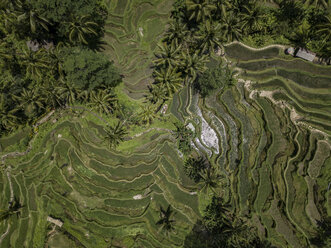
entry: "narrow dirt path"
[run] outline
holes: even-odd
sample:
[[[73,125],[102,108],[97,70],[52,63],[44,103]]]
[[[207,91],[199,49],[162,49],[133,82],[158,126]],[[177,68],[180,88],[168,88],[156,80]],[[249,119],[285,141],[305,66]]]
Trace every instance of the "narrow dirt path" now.
[[[239,44],[244,47],[251,50],[256,51],[260,51],[270,48],[275,47],[283,49],[287,48],[286,47],[285,45],[272,44],[261,48],[257,48],[251,47],[241,42],[237,41],[234,41],[229,43],[224,45],[224,46],[228,46],[234,44]]]

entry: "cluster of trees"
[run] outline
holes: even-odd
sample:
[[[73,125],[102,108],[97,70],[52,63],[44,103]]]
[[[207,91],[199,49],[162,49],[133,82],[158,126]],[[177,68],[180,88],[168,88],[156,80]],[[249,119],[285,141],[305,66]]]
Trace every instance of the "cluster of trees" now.
[[[162,41],[158,46],[158,50],[154,64],[154,82],[150,87],[150,93],[147,98],[153,104],[167,100],[185,84],[192,83],[207,70],[206,64],[210,52],[216,47],[228,42],[236,40],[243,40],[253,42],[257,45],[262,45],[267,42],[284,43],[309,49],[327,57],[331,56],[331,23],[330,6],[328,0],[314,1],[302,0],[298,1],[290,0],[221,0],[176,0],[173,6],[169,27]],[[205,90],[200,91],[205,95]],[[203,76],[208,77],[208,73]]]
[[[254,248],[258,247],[263,248],[272,248],[271,244],[265,240],[261,240],[257,234],[256,229],[249,227],[245,221],[230,211],[229,206],[225,205],[222,199],[214,196],[210,204],[205,208],[203,218],[196,223],[191,232],[186,238],[184,244],[184,248],[195,248],[202,247],[215,248],[219,247],[230,248],[244,247],[249,248]]]
[[[81,0],[76,1],[62,0],[47,1],[43,0],[1,0],[0,6],[0,135],[12,131],[21,126],[32,124],[42,115],[51,109],[62,107],[75,103],[83,103],[99,112],[110,114],[115,112],[118,104],[113,88],[121,82],[122,77],[112,63],[103,55],[97,52],[103,32],[103,26],[107,13],[98,0],[85,1]]]

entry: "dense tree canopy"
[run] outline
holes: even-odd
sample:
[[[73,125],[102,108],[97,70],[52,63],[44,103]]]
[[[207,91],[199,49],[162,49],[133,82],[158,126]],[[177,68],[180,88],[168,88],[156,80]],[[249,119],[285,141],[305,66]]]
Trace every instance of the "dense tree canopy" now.
[[[90,50],[78,47],[70,49],[64,61],[63,67],[65,74],[65,79],[76,87],[82,90],[90,91],[100,87],[106,88],[113,87],[117,86],[121,81],[121,77],[117,70],[105,55],[96,53]]]

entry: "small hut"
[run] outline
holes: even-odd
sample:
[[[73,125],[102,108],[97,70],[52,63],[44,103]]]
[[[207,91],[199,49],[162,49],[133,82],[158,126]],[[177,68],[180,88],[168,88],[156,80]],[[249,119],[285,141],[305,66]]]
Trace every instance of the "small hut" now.
[[[308,61],[312,61],[311,62],[315,59],[316,55],[316,54],[305,49],[301,48],[300,48],[295,52],[294,56],[297,57],[304,59]]]

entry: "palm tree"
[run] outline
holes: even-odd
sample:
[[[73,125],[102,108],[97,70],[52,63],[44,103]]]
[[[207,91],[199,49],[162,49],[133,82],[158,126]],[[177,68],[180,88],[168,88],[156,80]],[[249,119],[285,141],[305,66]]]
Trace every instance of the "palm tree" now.
[[[0,221],[6,220],[7,219],[11,216],[15,214],[16,214],[17,219],[20,215],[20,209],[23,207],[20,202],[19,200],[15,195],[14,200],[14,201],[9,203],[9,208],[6,210],[0,210]]]
[[[205,169],[204,169],[202,173],[200,173],[202,184],[201,192],[202,191],[206,191],[209,189],[213,191],[215,194],[215,189],[219,187],[220,181],[223,177],[218,173],[214,167],[210,166]]]
[[[329,5],[329,0],[302,0],[303,3],[307,6],[312,5],[316,7],[321,7],[327,9],[328,9]]]
[[[216,6],[216,10],[215,13],[216,19],[220,19],[224,16],[226,15],[228,7],[229,8],[231,8],[231,4],[230,4],[229,0],[212,0],[212,4]]]
[[[11,109],[13,110],[8,109],[8,106],[6,106],[6,97],[4,93],[0,93],[0,129],[3,129],[11,131],[12,130],[17,126],[18,118],[15,114],[16,111],[17,113],[17,109]]]
[[[12,95],[13,99],[17,102],[18,106],[23,110],[24,110],[24,113],[29,120],[31,120],[41,112],[41,110],[45,109],[45,99],[43,99],[41,93],[40,88],[36,87],[35,88],[29,89],[23,88],[22,92],[18,95]]]
[[[98,35],[96,31],[95,30],[98,26],[99,25],[95,22],[91,21],[92,17],[86,15],[79,17],[80,16],[74,17],[74,19],[70,22],[66,22],[69,26],[69,30],[68,35],[70,42],[74,43],[75,44],[88,44],[87,37],[87,36],[92,35],[96,36]]]
[[[149,91],[149,92],[146,96],[146,100],[151,103],[154,104],[158,103],[161,100],[165,101],[168,99],[167,94],[167,92],[164,86],[165,85],[159,84],[153,84],[149,86],[148,85]]]
[[[164,210],[161,205],[160,207],[160,211],[159,216],[160,214],[160,218],[156,223],[156,225],[160,225],[161,226],[161,230],[168,234],[172,231],[174,230],[174,226],[175,220],[171,219],[173,212],[170,205],[169,204],[166,210]]]
[[[41,81],[42,79],[42,72],[49,68],[49,59],[47,56],[46,50],[42,48],[35,52],[27,48],[24,48],[21,57],[20,56],[22,66],[24,66],[26,71],[26,77],[29,78],[33,79],[37,81]]]
[[[63,66],[64,60],[63,48],[65,48],[67,44],[63,42],[59,42],[55,47],[54,49],[50,49],[49,51],[49,55],[51,60],[52,69],[58,77],[63,78],[64,76]]]
[[[209,0],[186,0],[186,6],[189,13],[189,20],[195,20],[197,23],[201,21],[205,21],[206,19],[207,18],[211,19],[211,13],[212,11],[217,9],[217,7],[209,2]]]
[[[15,5],[15,9],[18,11],[17,20],[20,22],[29,24],[30,30],[32,33],[36,33],[38,26],[41,26],[44,30],[49,31],[48,26],[51,23],[46,19],[48,18],[43,17],[37,13],[33,10],[29,3],[29,0],[27,3],[25,0],[21,1],[20,0],[16,0],[14,1]]]
[[[123,125],[119,120],[115,126],[107,126],[105,130],[106,132],[106,136],[104,137],[105,141],[107,141],[108,144],[110,149],[112,148],[116,148],[119,144],[120,142],[124,141],[124,137],[127,133]]]
[[[220,40],[220,33],[221,25],[217,23],[214,23],[209,20],[207,20],[204,24],[199,26],[199,30],[196,34],[195,38],[199,41],[200,45],[200,48],[203,54],[205,51],[209,51],[209,49],[213,49],[216,46],[222,46]]]
[[[172,42],[174,40],[176,44],[181,44],[187,37],[189,33],[188,28],[187,30],[187,25],[181,22],[175,21],[171,21],[173,22],[170,22],[168,30],[166,32],[164,41],[168,42]]]
[[[190,157],[185,161],[184,166],[184,170],[186,175],[197,183],[201,180],[201,176],[200,174],[205,168],[206,170],[207,162],[204,157],[200,156],[196,158],[194,157]]]
[[[2,32],[7,34],[10,29],[9,27],[17,21],[17,17],[15,13],[14,12],[14,6],[12,1],[6,0],[0,0],[0,20],[4,26],[1,26],[1,30]]]
[[[331,15],[327,15],[329,16],[325,16],[323,23],[324,24],[317,25],[317,29],[316,34],[321,36],[324,42],[326,43],[330,41],[331,39]]]
[[[240,40],[240,39],[242,36],[242,30],[240,21],[237,16],[235,16],[234,12],[228,12],[228,14],[222,18],[222,27],[223,39],[226,41]]]
[[[202,54],[201,55],[199,51],[194,52],[193,54],[189,52],[188,48],[187,50],[182,52],[182,54],[181,59],[182,57],[181,70],[182,70],[184,75],[185,75],[185,82],[190,83],[194,81],[196,79],[198,72],[202,73],[207,70],[206,64],[208,60],[208,59],[207,55]]]
[[[144,105],[141,110],[138,114],[138,120],[144,124],[151,124],[153,120],[156,116],[155,111],[155,107],[152,105]]]
[[[163,44],[158,44],[159,51],[155,54],[156,58],[153,62],[157,67],[164,67],[166,68],[170,66],[174,66],[174,67],[179,65],[179,52],[181,49],[182,45],[178,45],[177,41],[176,40],[172,40],[172,41],[169,45],[165,42],[161,43]]]
[[[81,92],[81,90],[73,85],[72,83],[66,81],[60,80],[61,83],[57,86],[56,90],[61,94],[63,99],[64,99],[65,105],[72,105],[77,99]]]
[[[293,45],[298,46],[303,48],[307,48],[307,46],[311,39],[311,34],[310,30],[311,30],[309,25],[305,20],[294,32],[293,36],[288,38],[295,44]]]
[[[177,92],[182,86],[182,82],[181,73],[177,71],[177,68],[170,67],[166,68],[168,69],[162,68],[159,70],[154,70],[155,85],[156,84],[161,84],[163,88],[164,87],[166,91],[166,96],[171,97],[173,93]]]
[[[102,113],[110,114],[114,112],[114,110],[117,100],[116,96],[112,93],[107,90],[105,90],[99,89],[95,91],[91,91],[89,94],[89,101],[86,105],[97,111],[101,114]]]
[[[244,10],[241,14],[242,20],[242,29],[245,31],[249,31],[245,33],[250,33],[257,32],[262,30],[262,19],[265,15],[263,14],[259,5],[255,2],[252,2],[254,3],[250,6],[243,6]]]
[[[61,93],[63,93],[59,87],[58,86],[58,82],[51,76],[53,75],[49,75],[47,81],[48,79],[48,82],[42,85],[42,89],[41,91],[43,95],[43,97],[46,101],[46,105],[53,107],[51,108],[63,107],[65,103],[64,95]]]

